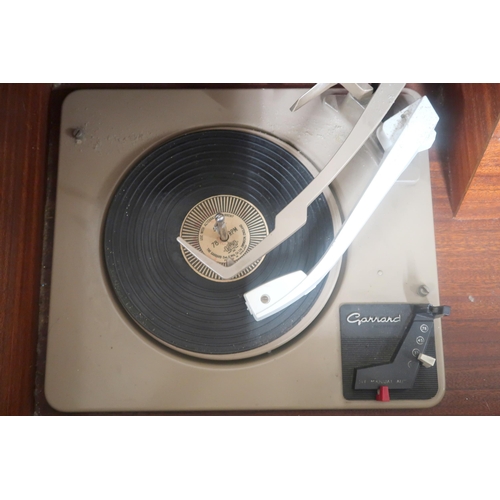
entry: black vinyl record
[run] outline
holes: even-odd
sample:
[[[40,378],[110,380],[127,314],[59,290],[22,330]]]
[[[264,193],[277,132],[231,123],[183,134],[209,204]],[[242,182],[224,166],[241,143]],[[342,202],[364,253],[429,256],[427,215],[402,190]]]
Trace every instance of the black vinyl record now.
[[[270,231],[274,229],[274,217],[312,181],[312,173],[292,154],[271,140],[249,132],[221,129],[188,133],[172,139],[149,152],[129,170],[113,196],[105,220],[103,241],[105,262],[111,285],[119,302],[130,318],[146,332],[163,343],[182,350],[205,355],[223,355],[246,352],[275,341],[300,322],[310,310],[321,293],[326,279],[307,295],[284,310],[258,323],[247,310],[242,294],[268,281],[298,270],[308,273],[329,246],[333,238],[332,216],[324,195],[319,196],[309,207],[307,224],[268,255],[252,273],[237,281],[226,282],[209,280],[193,271],[182,255],[177,239],[185,216],[196,204],[209,197],[220,195],[234,195],[252,203],[264,216]]]

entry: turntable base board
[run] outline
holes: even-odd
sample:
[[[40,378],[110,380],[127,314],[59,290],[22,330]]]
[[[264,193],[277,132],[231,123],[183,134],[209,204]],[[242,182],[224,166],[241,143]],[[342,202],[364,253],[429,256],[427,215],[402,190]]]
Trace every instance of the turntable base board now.
[[[444,395],[444,369],[440,320],[435,320],[435,343],[439,389],[435,396],[427,400],[349,401],[343,398],[339,310],[343,303],[439,303],[439,298],[428,153],[419,153],[402,180],[396,184],[346,254],[340,276],[331,297],[323,304],[315,320],[295,339],[251,359],[219,362],[191,357],[172,350],[139,331],[116,300],[109,282],[101,250],[103,224],[113,193],[128,169],[147,151],[182,132],[215,127],[241,127],[266,132],[291,145],[318,168],[326,164],[348,134],[360,111],[355,103],[344,102],[340,113],[318,98],[294,114],[288,110],[304,89],[225,90],[90,90],[73,92],[65,101],[62,112],[45,390],[48,403],[62,412],[241,410],[399,408],[428,407],[437,404]],[[333,183],[333,190],[343,213],[348,215],[375,171],[380,151],[375,143],[368,143]],[[83,129],[84,137],[76,140],[70,131],[77,127]],[[425,299],[417,291],[423,283],[431,290]],[[399,99],[410,102],[416,97],[408,92]]]

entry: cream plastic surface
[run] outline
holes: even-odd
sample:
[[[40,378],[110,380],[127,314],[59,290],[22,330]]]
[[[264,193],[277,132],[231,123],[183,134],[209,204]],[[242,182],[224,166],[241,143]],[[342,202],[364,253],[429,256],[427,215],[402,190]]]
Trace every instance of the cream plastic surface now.
[[[358,103],[332,91],[323,101],[318,98],[292,114],[289,107],[302,95],[304,89],[229,90],[89,90],[72,93],[64,103],[62,116],[45,392],[49,403],[57,410],[71,412],[296,409],[378,409],[428,407],[438,403],[444,394],[444,370],[440,320],[435,321],[435,333],[439,390],[435,398],[424,401],[346,401],[342,395],[339,318],[340,304],[357,302],[399,302],[439,304],[439,298],[428,158],[427,152],[419,153],[401,181],[397,182],[346,253],[342,271],[333,294],[314,322],[298,337],[269,353],[247,360],[218,362],[192,358],[167,349],[137,330],[119,308],[108,285],[101,256],[101,232],[106,209],[114,189],[135,160],[157,144],[184,131],[217,126],[235,126],[265,131],[291,144],[319,168],[326,164],[348,133],[359,114]],[[350,213],[375,171],[382,151],[375,142],[365,145],[334,182],[335,195],[345,216]],[[76,127],[84,127],[84,140],[76,141],[68,131]],[[421,284],[426,284],[431,293],[424,298],[417,293]],[[403,99],[410,103],[416,96],[407,90]]]

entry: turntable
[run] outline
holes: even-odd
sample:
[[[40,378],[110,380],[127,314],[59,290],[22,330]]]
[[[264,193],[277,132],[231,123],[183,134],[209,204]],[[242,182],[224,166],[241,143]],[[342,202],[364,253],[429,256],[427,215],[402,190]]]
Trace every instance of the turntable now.
[[[428,154],[437,118],[427,99],[399,84],[381,84],[375,91],[366,84],[345,84],[343,89],[320,83],[304,95],[303,89],[145,90],[80,90],[66,97],[62,112],[45,386],[46,400],[58,411],[69,412],[406,408],[435,406],[444,396],[444,369],[440,317],[449,313],[439,302]]]

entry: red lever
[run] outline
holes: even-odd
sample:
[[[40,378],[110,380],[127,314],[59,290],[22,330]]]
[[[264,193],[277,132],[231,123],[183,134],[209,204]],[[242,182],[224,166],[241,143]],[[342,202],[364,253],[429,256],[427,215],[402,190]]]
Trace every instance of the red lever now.
[[[390,397],[389,390],[388,386],[380,386],[377,391],[376,399],[377,401],[386,402],[390,401]]]

